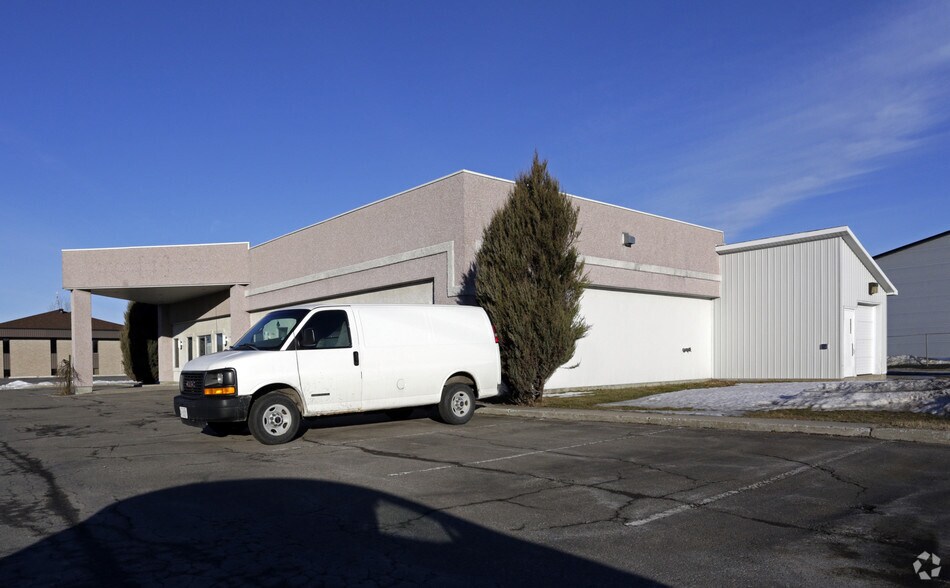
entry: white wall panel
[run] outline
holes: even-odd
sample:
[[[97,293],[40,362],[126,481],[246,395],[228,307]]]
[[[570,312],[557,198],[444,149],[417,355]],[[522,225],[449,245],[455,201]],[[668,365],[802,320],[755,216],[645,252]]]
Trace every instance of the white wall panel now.
[[[661,381],[701,379],[710,377],[712,369],[712,300],[596,289],[585,290],[580,311],[591,328],[587,336],[579,341],[574,358],[566,364],[574,368],[559,368],[547,383],[548,389],[617,385]]]

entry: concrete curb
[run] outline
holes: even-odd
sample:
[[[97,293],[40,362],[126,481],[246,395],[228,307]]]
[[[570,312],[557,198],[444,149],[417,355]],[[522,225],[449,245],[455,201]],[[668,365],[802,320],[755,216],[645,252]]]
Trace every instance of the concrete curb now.
[[[859,437],[950,445],[950,431],[881,427],[869,424],[819,421],[691,415],[662,414],[637,411],[623,411],[580,409],[562,409],[486,406],[480,406],[477,413],[487,415],[552,420],[622,423],[710,429],[767,432],[797,433],[851,437]]]

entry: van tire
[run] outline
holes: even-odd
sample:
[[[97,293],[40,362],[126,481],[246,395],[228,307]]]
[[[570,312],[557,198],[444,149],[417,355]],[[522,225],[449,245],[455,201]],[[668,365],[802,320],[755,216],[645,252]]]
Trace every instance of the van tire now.
[[[448,386],[443,389],[442,398],[438,406],[439,416],[443,422],[454,425],[459,425],[467,423],[473,417],[475,406],[475,399],[473,390],[468,384],[457,383]]]
[[[301,416],[295,403],[289,397],[279,392],[272,392],[263,396],[254,402],[251,407],[248,420],[248,426],[253,436],[261,443],[267,445],[274,445],[286,443],[295,438],[301,423]]]

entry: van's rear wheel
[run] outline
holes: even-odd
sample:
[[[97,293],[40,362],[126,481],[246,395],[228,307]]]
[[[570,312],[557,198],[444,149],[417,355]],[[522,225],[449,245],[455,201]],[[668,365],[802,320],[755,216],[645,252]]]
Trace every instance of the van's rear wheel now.
[[[294,402],[285,395],[278,392],[272,392],[263,396],[252,404],[248,420],[248,426],[253,436],[260,442],[267,445],[273,445],[285,443],[293,439],[300,427],[301,416]]]
[[[465,384],[457,383],[446,387],[443,391],[442,398],[438,406],[439,415],[442,420],[448,424],[459,425],[467,423],[473,417],[475,406],[475,402],[474,393],[471,387]]]

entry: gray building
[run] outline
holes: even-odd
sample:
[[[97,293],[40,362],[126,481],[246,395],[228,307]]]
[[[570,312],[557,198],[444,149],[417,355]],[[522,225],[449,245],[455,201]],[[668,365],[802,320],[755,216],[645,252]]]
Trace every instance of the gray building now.
[[[221,349],[270,309],[305,302],[390,302],[432,304],[472,303],[474,299],[469,273],[484,229],[494,211],[504,204],[513,182],[466,171],[461,171],[252,247],[248,243],[63,250],[63,285],[72,292],[74,355],[80,369],[89,364],[88,321],[92,294],[158,304],[160,380],[174,381],[187,359]],[[722,231],[583,198],[571,197],[580,211],[581,238],[578,245],[592,282],[582,301],[582,312],[593,329],[579,343],[575,357],[552,377],[548,387],[560,388],[708,378],[715,375],[715,305],[723,294]],[[869,272],[880,271],[868,256]],[[789,377],[776,370],[774,377]],[[824,377],[819,369],[811,377]]]
[[[891,277],[902,294],[888,306],[888,346],[890,356],[898,355],[950,359],[950,230],[874,256],[875,260]]]

